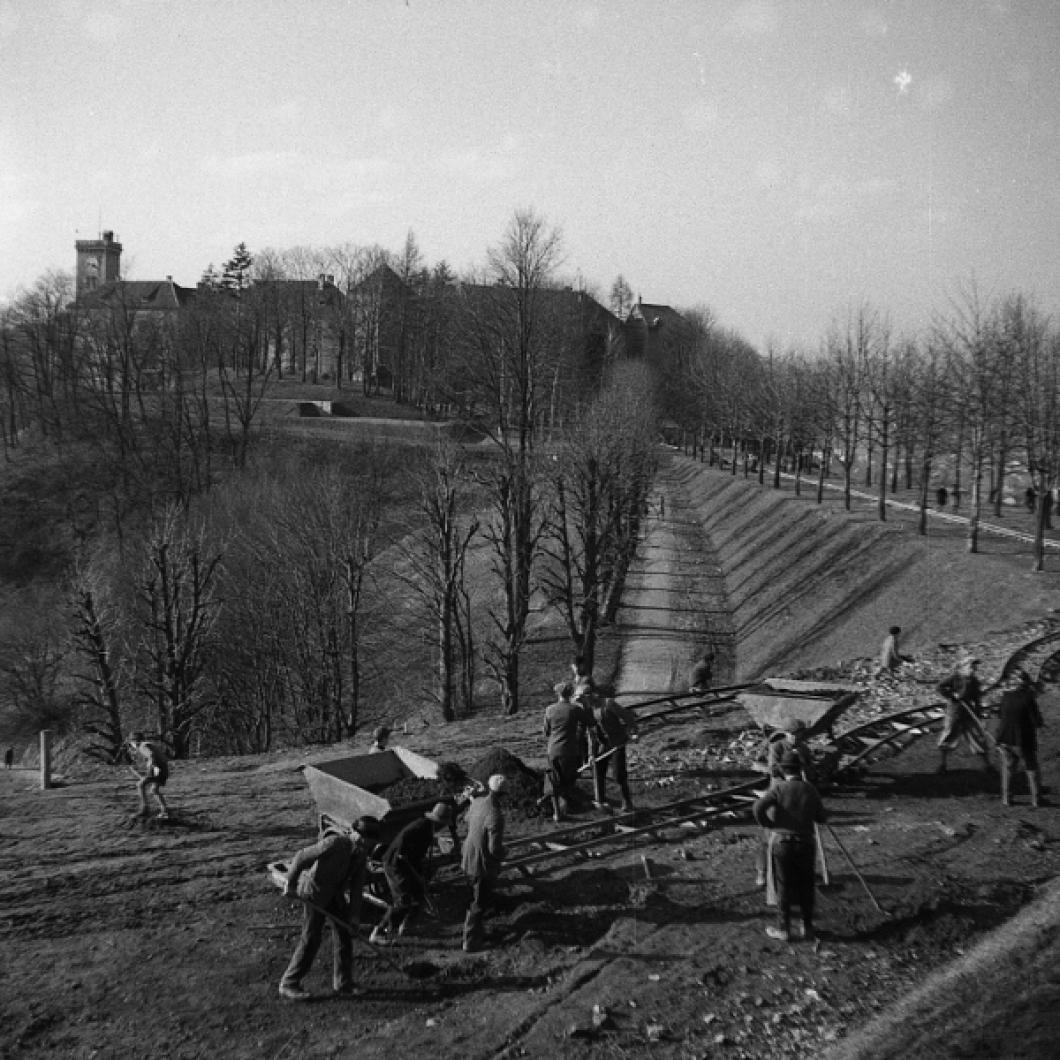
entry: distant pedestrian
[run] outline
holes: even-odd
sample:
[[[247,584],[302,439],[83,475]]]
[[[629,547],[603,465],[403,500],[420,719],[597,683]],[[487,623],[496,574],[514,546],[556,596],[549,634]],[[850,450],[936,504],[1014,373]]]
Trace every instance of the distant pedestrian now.
[[[132,749],[143,761],[143,773],[134,764],[133,769],[139,776],[138,791],[140,801],[139,816],[148,817],[147,792],[152,792],[159,805],[158,819],[168,819],[168,808],[161,789],[166,785],[169,774],[169,766],[167,757],[160,743],[146,740],[143,733],[138,731],[131,734],[128,741]]]
[[[1020,671],[1018,687],[1005,693],[1000,702],[996,736],[1001,758],[1001,795],[1004,806],[1011,806],[1011,778],[1013,770],[1022,762],[1027,778],[1031,806],[1037,808],[1040,803],[1040,771],[1038,759],[1037,730],[1044,725],[1035,693],[1037,687],[1028,673]]]
[[[285,1000],[301,1002],[312,999],[301,983],[312,965],[320,946],[325,920],[330,921],[333,947],[333,988],[336,994],[354,996],[352,944],[354,931],[359,925],[363,886],[366,878],[368,846],[378,837],[378,820],[366,817],[358,820],[352,828],[329,827],[318,842],[302,849],[294,857],[289,867],[284,893],[297,895],[305,904],[302,931],[294,953],[280,981],[279,996]]]
[[[582,757],[583,736],[587,729],[589,720],[587,712],[580,704],[572,702],[574,687],[570,681],[557,684],[556,691],[560,698],[546,709],[543,722],[543,732],[547,742],[546,751],[549,767],[549,779],[551,800],[553,805],[553,820],[559,822],[565,818],[569,807],[569,800],[576,787],[578,767]]]
[[[637,721],[632,712],[618,703],[610,694],[611,690],[607,688],[599,688],[591,698],[592,723],[591,730],[594,789],[594,804],[599,810],[610,806],[606,797],[607,775],[612,770],[622,798],[621,807],[622,812],[631,812],[634,808],[628,780],[627,761],[627,746],[630,740],[636,738]]]
[[[1028,487],[1025,492],[1024,496],[1025,506],[1028,512],[1034,513],[1036,509],[1037,497],[1036,491],[1032,487]]]
[[[370,936],[370,941],[377,944],[385,944],[393,941],[394,937],[404,935],[421,908],[427,901],[427,885],[430,874],[430,856],[437,830],[449,823],[452,811],[447,803],[439,802],[423,817],[405,826],[391,842],[382,858],[383,869],[391,892],[390,907]]]
[[[981,708],[982,688],[977,674],[979,660],[973,656],[963,659],[954,673],[937,686],[937,690],[947,701],[944,727],[938,741],[940,760],[937,773],[947,773],[949,754],[964,742],[972,753],[980,755],[987,770],[991,770],[979,715]]]
[[[387,725],[380,725],[372,733],[373,741],[369,753],[378,753],[387,750],[388,741],[392,731]]]
[[[900,654],[898,640],[901,633],[901,626],[891,626],[882,644],[877,676],[893,674],[904,663],[910,661],[910,657]]]
[[[801,763],[798,755],[790,752],[780,761],[784,778],[753,804],[753,816],[757,823],[772,833],[771,855],[777,890],[777,924],[767,927],[766,932],[770,938],[790,941],[792,906],[799,905],[801,913],[803,938],[814,940],[816,825],[825,823],[826,815],[822,800],[814,786],[800,777]]]
[[[9,747],[5,752],[4,760],[6,769],[11,769],[13,764],[14,756],[14,751],[13,747]]]
[[[948,502],[948,492],[945,486],[940,486],[936,492],[936,499],[937,507],[941,509],[946,507]]]
[[[500,773],[489,777],[485,792],[473,797],[467,818],[467,835],[463,847],[462,868],[471,886],[471,898],[465,917],[462,946],[464,951],[471,952],[481,949],[484,943],[483,920],[494,904],[496,883],[500,873],[504,856],[504,818],[501,801],[505,794],[505,777]]]
[[[708,646],[697,663],[692,668],[689,679],[689,691],[693,693],[701,693],[710,690],[712,683],[715,658],[713,647]]]

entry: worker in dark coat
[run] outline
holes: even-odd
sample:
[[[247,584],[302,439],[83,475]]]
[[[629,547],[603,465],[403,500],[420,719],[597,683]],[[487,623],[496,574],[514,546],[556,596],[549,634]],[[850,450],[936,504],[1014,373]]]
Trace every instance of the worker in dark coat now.
[[[305,903],[302,931],[298,944],[279,985],[279,997],[292,1001],[309,1001],[312,995],[303,988],[302,981],[309,970],[320,947],[325,920],[330,920],[333,943],[333,987],[336,994],[354,995],[352,949],[352,934],[359,923],[363,887],[366,875],[367,848],[378,833],[378,821],[373,818],[360,818],[352,828],[329,827],[318,842],[300,850],[290,863],[284,890],[285,894],[297,894]]]
[[[971,752],[982,756],[986,770],[991,770],[979,715],[982,704],[982,689],[977,672],[979,664],[978,658],[968,657],[961,661],[956,671],[937,686],[937,692],[947,700],[944,726],[939,738],[940,763],[937,771],[944,774],[948,769],[948,755],[965,741]]]
[[[128,741],[133,753],[139,756],[142,762],[143,772],[133,767],[139,776],[138,789],[140,803],[139,816],[148,817],[147,793],[152,791],[159,805],[158,819],[168,819],[168,808],[162,790],[167,782],[169,774],[168,758],[160,742],[146,740],[142,732],[137,731],[131,734]]]
[[[483,921],[493,902],[496,884],[504,859],[504,817],[501,805],[505,792],[505,777],[500,773],[489,777],[485,792],[472,797],[467,817],[467,834],[463,847],[462,868],[472,888],[471,900],[466,914],[463,932],[463,949],[470,953],[482,948],[484,941]]]
[[[588,704],[592,714],[591,739],[594,788],[594,804],[598,810],[609,808],[606,792],[608,772],[612,770],[622,798],[621,812],[631,812],[634,808],[628,780],[627,745],[631,739],[636,739],[637,721],[632,711],[620,705],[610,694],[610,688],[596,687],[588,699]]]
[[[796,904],[800,907],[802,918],[802,936],[811,940],[815,937],[813,922],[815,895],[815,825],[826,821],[825,808],[815,787],[800,777],[801,763],[797,755],[789,752],[782,760],[784,779],[774,785],[753,805],[753,815],[757,823],[774,834],[771,853],[778,894],[778,923],[765,929],[768,937],[791,941],[791,909]]]
[[[783,781],[785,776],[782,766],[783,758],[792,753],[799,761],[799,776],[812,784],[815,778],[814,757],[807,743],[809,730],[803,718],[794,718],[785,729],[779,729],[768,733],[756,759],[768,776],[771,787]],[[763,833],[756,860],[756,888],[767,887],[767,901],[772,904],[772,894],[775,888],[769,886],[768,871],[771,865],[771,851],[775,836],[768,830]]]
[[[1044,725],[1035,693],[1037,687],[1028,673],[1020,671],[1018,687],[1005,693],[1000,702],[996,737],[1001,757],[1001,792],[1003,805],[1011,805],[1011,776],[1014,769],[1022,762],[1027,777],[1031,807],[1040,806],[1040,773],[1038,759],[1037,730]]]
[[[382,858],[383,870],[391,892],[390,906],[368,940],[377,944],[386,944],[393,941],[394,935],[403,936],[427,898],[427,883],[430,873],[429,861],[437,830],[448,825],[452,811],[451,805],[440,801],[423,817],[405,826],[390,843]]]
[[[546,752],[549,764],[549,777],[554,821],[559,822],[566,817],[570,797],[576,785],[583,735],[590,722],[588,712],[579,704],[572,702],[574,687],[572,682],[566,681],[557,685],[558,700],[547,708],[544,715],[543,732],[547,742]]]

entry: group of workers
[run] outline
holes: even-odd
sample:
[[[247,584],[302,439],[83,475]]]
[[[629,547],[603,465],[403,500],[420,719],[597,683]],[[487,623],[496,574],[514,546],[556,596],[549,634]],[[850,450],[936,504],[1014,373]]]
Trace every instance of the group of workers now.
[[[308,1001],[312,996],[302,984],[322,941],[325,922],[330,922],[333,946],[332,988],[337,995],[358,996],[361,992],[353,983],[352,946],[358,930],[369,861],[379,844],[380,821],[363,816],[349,826],[330,824],[319,841],[300,850],[289,864],[283,893],[297,895],[305,905],[300,939],[279,984],[279,997],[289,1001]],[[504,856],[504,816],[505,776],[495,773],[484,784],[473,782],[466,791],[466,835],[461,847],[461,866],[471,891],[463,928],[463,951],[476,952],[485,946],[484,921],[494,903],[496,886]],[[390,891],[389,906],[367,940],[373,945],[387,945],[405,933],[421,910],[429,906],[428,887],[431,853],[438,830],[452,823],[454,811],[450,803],[442,801],[421,817],[404,826],[385,846],[380,862]]]
[[[349,826],[331,824],[317,842],[299,851],[289,865],[284,891],[302,898],[305,905],[300,939],[278,987],[281,998],[298,1002],[311,997],[301,984],[320,947],[325,921],[331,922],[333,941],[333,987],[336,994],[354,996],[352,956],[370,857],[378,858],[390,892],[388,908],[367,941],[384,946],[405,934],[422,908],[429,906],[430,859],[438,829],[449,826],[471,892],[463,928],[463,950],[473,952],[484,946],[484,921],[492,905],[504,855],[504,775],[496,774],[485,783],[471,782],[458,799],[447,797],[380,846],[380,821],[364,816]],[[776,905],[776,921],[765,930],[773,939],[814,938],[815,873],[820,827],[828,818],[816,787],[806,725],[797,719],[786,730],[768,733],[761,758],[770,787],[752,806],[752,816],[765,835],[757,858],[756,886],[765,888]],[[554,822],[566,820],[580,772],[592,769],[595,808],[611,810],[605,788],[612,769],[624,813],[634,811],[628,778],[627,743],[638,736],[635,715],[617,703],[610,687],[595,683],[581,658],[573,660],[570,675],[554,687],[558,698],[544,712],[543,732],[547,742],[546,799],[551,802]],[[939,741],[939,773],[947,772],[949,756],[964,743],[991,771],[990,746],[996,746],[1000,759],[1002,803],[1011,806],[1013,773],[1023,765],[1031,807],[1043,805],[1036,735],[1043,722],[1036,695],[1041,687],[1024,671],[1017,672],[1017,686],[1001,696],[995,735],[989,736],[981,719],[983,705],[978,659],[968,655],[936,689],[948,705]],[[159,805],[159,818],[169,816],[162,790],[170,772],[163,747],[136,731],[129,738],[130,749],[142,764],[139,774],[140,815],[148,815],[147,795],[152,792]],[[878,674],[893,674],[912,659],[899,651],[900,626],[891,626],[882,646]],[[689,676],[690,692],[710,690],[715,656],[708,648]],[[386,751],[391,729],[383,724],[373,732],[372,752]],[[456,832],[457,816],[466,812],[467,832],[461,848]],[[801,921],[792,925],[793,908],[800,909]]]
[[[586,769],[591,770],[594,792],[593,804],[596,809],[610,811],[612,807],[607,797],[607,778],[612,772],[621,797],[620,812],[629,813],[634,809],[628,778],[627,744],[637,738],[637,723],[634,714],[615,700],[610,686],[595,683],[580,656],[571,663],[571,676],[554,685],[558,699],[545,709],[543,724],[548,768],[546,776],[546,798],[551,801],[553,822],[566,820],[579,774]]]

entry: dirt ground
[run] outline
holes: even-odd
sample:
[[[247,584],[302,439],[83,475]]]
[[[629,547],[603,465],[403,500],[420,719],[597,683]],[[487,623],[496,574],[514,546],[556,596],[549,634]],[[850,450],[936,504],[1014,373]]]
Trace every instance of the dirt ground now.
[[[753,881],[759,834],[746,817],[723,818],[706,830],[675,829],[526,877],[505,875],[501,906],[489,923],[489,949],[470,955],[459,949],[466,891],[455,872],[442,871],[434,890],[438,915],[382,953],[359,941],[355,966],[363,998],[331,998],[328,939],[306,984],[320,997],[305,1007],[281,1003],[275,989],[296,941],[301,910],[270,884],[264,867],[312,840],[317,816],[299,767],[341,755],[342,749],[177,763],[169,787],[171,820],[139,822],[131,776],[124,770],[60,759],[60,783],[44,792],[28,767],[0,773],[0,1055],[24,1057],[379,1057],[418,1052],[443,1057],[730,1057],[907,1056],[1052,1056],[1059,1027],[1055,916],[1046,911],[1018,934],[1011,918],[1054,895],[1060,856],[1056,808],[1001,807],[996,782],[974,758],[957,756],[948,775],[936,777],[934,741],[929,737],[851,786],[828,791],[825,848],[830,880],[818,890],[820,945],[776,943],[763,933],[772,917]],[[893,548],[893,580],[872,592],[893,594],[916,620],[915,662],[897,683],[877,683],[864,659],[870,621],[845,613],[828,629],[812,602],[784,621],[807,623],[806,650],[786,671],[828,664],[863,688],[859,711],[883,710],[926,695],[965,645],[983,657],[986,680],[995,679],[1008,653],[1041,631],[1058,575],[1046,572],[1032,598],[1018,592],[1027,557],[993,552],[993,596],[980,605],[982,569],[964,563],[960,538],[941,536],[930,545],[960,601],[959,577],[969,577],[963,636],[959,606],[940,614],[913,535],[893,532],[880,547]],[[711,565],[723,550],[710,497],[732,481],[703,486],[699,472],[675,457],[660,475],[659,496],[623,618],[619,689],[638,694],[680,687],[705,630],[697,606],[739,596]],[[656,805],[748,778],[748,717],[737,707],[648,725],[631,755],[632,786],[638,806]],[[470,763],[501,745],[535,768],[543,765],[539,710],[508,718],[484,716],[395,736],[395,742],[437,759]],[[1046,785],[1060,792],[1055,692],[1044,695],[1043,767]],[[840,524],[865,517],[835,513],[817,523],[822,549]],[[511,834],[546,833],[545,821],[511,813]],[[742,487],[743,508],[777,503],[751,483]],[[742,666],[738,621],[728,667]],[[820,611],[827,612],[835,595],[822,583]],[[941,994],[916,993],[932,981]],[[978,959],[984,938],[994,948]]]

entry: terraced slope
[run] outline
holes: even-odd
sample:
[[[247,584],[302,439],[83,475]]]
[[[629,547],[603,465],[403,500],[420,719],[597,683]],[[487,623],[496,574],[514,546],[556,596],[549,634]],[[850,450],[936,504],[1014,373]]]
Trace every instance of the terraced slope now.
[[[961,525],[946,521],[932,526],[927,537],[916,535],[913,513],[892,512],[887,523],[879,521],[872,506],[846,513],[839,498],[829,497],[819,506],[810,490],[797,497],[790,486],[778,490],[713,469],[675,453],[665,473],[671,511],[704,539],[704,553],[723,575],[723,585],[714,598],[725,601],[734,654],[732,678],[749,680],[771,671],[832,665],[840,660],[874,655],[888,625],[902,625],[904,646],[913,651],[951,640],[966,640],[1043,615],[1058,604],[1056,569],[1032,574],[1028,555],[1026,573],[1013,572],[1012,556],[1028,549],[1026,544],[984,534],[979,554],[966,553]]]

